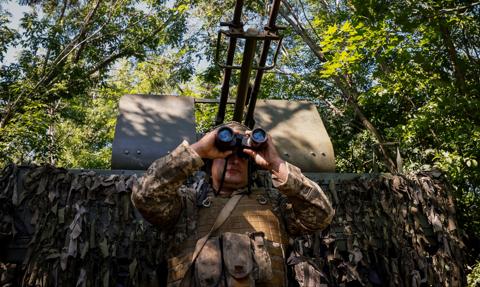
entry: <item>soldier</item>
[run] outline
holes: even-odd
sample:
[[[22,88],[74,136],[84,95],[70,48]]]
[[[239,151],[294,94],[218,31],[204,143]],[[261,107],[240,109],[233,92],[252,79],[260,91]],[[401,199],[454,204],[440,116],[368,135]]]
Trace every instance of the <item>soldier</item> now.
[[[304,176],[298,168],[281,159],[270,136],[266,142],[266,146],[259,150],[250,149],[221,151],[215,144],[218,128],[207,134],[197,142],[190,145],[185,141],[169,154],[155,161],[132,191],[132,201],[147,221],[169,232],[171,236],[168,251],[168,286],[287,286],[286,265],[285,260],[289,237],[312,232],[324,228],[331,222],[334,212],[328,198],[318,185]],[[250,158],[261,169],[269,171],[265,185],[251,187],[251,177],[248,166]],[[227,124],[235,133],[249,137],[251,133],[248,128],[236,122]],[[204,159],[213,161],[211,165],[211,183],[198,171],[204,164]],[[261,182],[260,175],[255,182]]]

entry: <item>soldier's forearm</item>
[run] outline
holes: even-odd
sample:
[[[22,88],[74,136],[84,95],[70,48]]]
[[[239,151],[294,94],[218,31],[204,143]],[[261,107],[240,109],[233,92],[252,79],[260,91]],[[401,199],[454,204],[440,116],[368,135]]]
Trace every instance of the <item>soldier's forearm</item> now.
[[[322,229],[326,227],[331,221],[334,214],[334,210],[328,198],[319,185],[314,182],[303,175],[298,167],[287,163],[288,175],[286,180],[282,182],[274,176],[272,177],[274,186],[281,192],[286,195],[291,203],[296,217],[307,231]]]
[[[139,182],[133,189],[132,194],[132,202],[147,220],[153,224],[166,225],[172,224],[179,216],[181,209],[181,201],[177,194],[177,190],[186,179],[191,174],[202,166],[203,162],[199,155],[189,147],[188,143],[185,141],[169,154],[155,161],[149,168]]]
[[[156,160],[148,169],[144,178],[151,180],[157,181],[160,183],[165,183],[169,185],[176,184],[180,186],[187,177],[197,170],[203,165],[203,161],[199,155],[194,151],[186,141],[184,141],[170,153],[163,157]]]

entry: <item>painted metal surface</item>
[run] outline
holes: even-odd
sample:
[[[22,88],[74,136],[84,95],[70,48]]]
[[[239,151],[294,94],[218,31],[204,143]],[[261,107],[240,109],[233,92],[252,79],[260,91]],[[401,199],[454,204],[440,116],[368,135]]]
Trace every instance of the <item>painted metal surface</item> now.
[[[116,169],[145,170],[155,160],[160,157],[165,155],[179,145],[184,139],[191,143],[196,140],[194,110],[194,99],[189,97],[150,95],[125,95],[120,99],[119,108],[119,112],[112,149],[112,169]]]
[[[144,170],[156,159],[167,154],[185,139],[192,144],[196,140],[194,110],[194,99],[189,97],[146,95],[125,95],[119,102],[119,113],[112,150],[112,169],[139,170]],[[299,167],[305,172],[335,172],[335,164],[333,147],[315,105],[307,102],[294,102],[283,100],[260,100],[257,104],[255,115],[256,127],[264,128],[272,136],[281,155],[284,159]]]
[[[307,102],[280,100],[259,100],[256,106],[255,115],[256,127],[260,127],[266,130],[273,138],[282,158],[301,168],[305,172],[335,172],[335,163],[333,146],[320,116],[314,104]]]

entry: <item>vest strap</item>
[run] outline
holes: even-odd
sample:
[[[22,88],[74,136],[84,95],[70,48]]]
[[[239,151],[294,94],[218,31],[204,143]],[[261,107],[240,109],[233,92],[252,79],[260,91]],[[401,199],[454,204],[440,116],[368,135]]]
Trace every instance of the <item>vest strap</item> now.
[[[203,237],[198,240],[190,263],[187,271],[180,284],[181,287],[188,287],[193,285],[191,283],[193,271],[193,263],[205,245],[207,241],[214,232],[220,228],[222,224],[226,221],[240,200],[243,196],[243,194],[237,194],[233,195],[225,205],[219,214],[209,232]]]

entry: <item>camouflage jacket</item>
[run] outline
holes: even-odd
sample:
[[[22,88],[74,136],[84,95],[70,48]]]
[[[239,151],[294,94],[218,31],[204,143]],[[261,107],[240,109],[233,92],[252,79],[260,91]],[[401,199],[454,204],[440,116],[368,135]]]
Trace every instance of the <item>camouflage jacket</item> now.
[[[203,166],[204,162],[198,154],[185,141],[169,154],[155,161],[149,168],[133,189],[132,196],[132,201],[135,206],[142,214],[146,220],[164,230],[172,229],[178,222],[186,206],[185,202],[182,198],[182,191],[189,190],[198,190],[200,180],[186,180]],[[334,213],[330,200],[318,185],[304,176],[296,166],[287,163],[288,171],[288,178],[284,183],[272,176],[273,190],[278,190],[277,205],[279,209],[275,214],[281,214],[285,222],[287,231],[292,235],[308,233],[325,228],[332,220]]]

